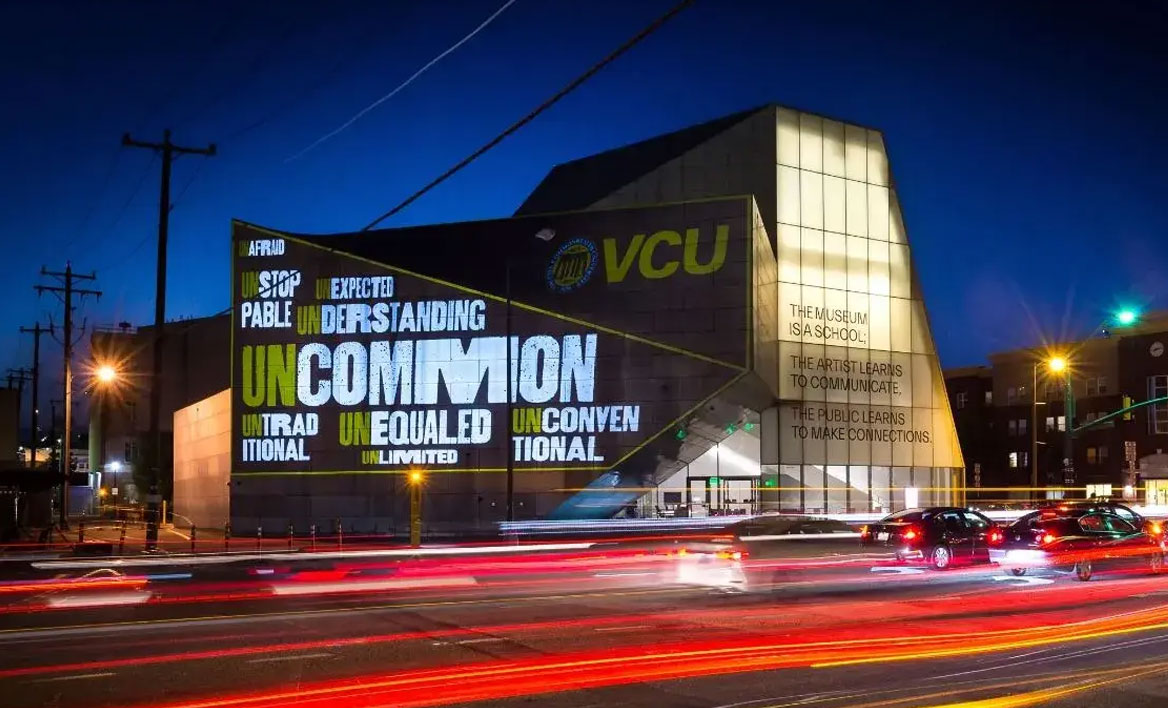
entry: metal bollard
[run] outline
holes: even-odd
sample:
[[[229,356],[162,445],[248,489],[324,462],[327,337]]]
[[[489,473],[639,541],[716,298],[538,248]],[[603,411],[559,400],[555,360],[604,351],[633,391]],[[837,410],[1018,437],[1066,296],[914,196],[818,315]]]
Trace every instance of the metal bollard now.
[[[229,550],[229,546],[231,537],[231,526],[230,522],[226,522],[224,528],[224,549],[225,551]]]
[[[288,531],[287,535],[288,541],[288,548],[290,551],[293,547],[294,531],[294,526],[292,522],[289,522],[288,527]]]
[[[341,523],[341,519],[338,517],[335,521],[335,525],[337,534],[338,544],[338,549],[343,549],[343,527]]]
[[[190,547],[191,553],[196,553],[196,541],[197,531],[196,527],[192,524],[190,528]]]
[[[83,543],[85,539],[85,521],[81,519],[78,523],[78,543]]]
[[[310,525],[310,547],[312,551],[316,551],[316,524],[314,523]]]
[[[257,550],[261,549],[262,545],[262,539],[263,535],[262,526],[257,526],[256,539],[256,546]]]
[[[127,522],[123,518],[121,525],[120,531],[118,552],[120,556],[124,553],[124,549],[127,530]]]

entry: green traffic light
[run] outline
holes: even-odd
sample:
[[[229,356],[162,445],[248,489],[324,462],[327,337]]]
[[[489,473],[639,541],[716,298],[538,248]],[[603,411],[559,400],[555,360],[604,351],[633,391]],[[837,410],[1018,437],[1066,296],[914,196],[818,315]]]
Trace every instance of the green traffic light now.
[[[1134,310],[1125,308],[1116,313],[1116,320],[1118,324],[1127,326],[1135,323],[1138,318],[1138,313]]]

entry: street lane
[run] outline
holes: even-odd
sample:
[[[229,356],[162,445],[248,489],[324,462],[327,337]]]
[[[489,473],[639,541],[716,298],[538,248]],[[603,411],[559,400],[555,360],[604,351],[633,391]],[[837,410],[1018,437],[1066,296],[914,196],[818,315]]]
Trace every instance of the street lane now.
[[[1057,632],[1116,632],[1114,639],[1075,636],[1064,643],[1071,648],[1088,641],[1130,641],[1161,636],[1153,626],[1168,619],[1168,578],[1138,575],[1101,577],[1085,585],[1065,576],[1015,577],[985,566],[938,573],[874,562],[850,563],[845,555],[798,558],[817,563],[762,593],[738,594],[705,587],[678,586],[668,558],[652,571],[596,570],[564,577],[535,577],[525,586],[511,570],[498,585],[446,586],[384,592],[333,593],[17,612],[0,615],[0,684],[9,706],[100,706],[181,703],[216,697],[236,706],[240,694],[262,693],[265,701],[289,688],[342,690],[329,705],[365,705],[355,696],[368,694],[388,706],[523,695],[524,705],[604,704],[608,692],[631,705],[649,704],[662,689],[731,694],[746,700],[779,695],[769,689],[787,682],[801,691],[807,683],[793,675],[825,677],[824,691],[887,690],[852,679],[871,670],[864,664],[835,668],[820,664],[857,658],[856,647],[875,646],[877,655],[906,669],[913,637],[920,636],[937,655],[927,665],[951,663],[945,652],[968,653],[988,643],[1002,653],[1030,631],[1040,633],[1043,644],[1025,651],[1053,651],[1063,640]],[[406,695],[368,686],[406,680],[412,671],[425,688]],[[515,665],[517,673],[496,684],[466,674]],[[988,672],[996,679],[1015,673],[1009,666]],[[582,681],[588,691],[559,693]],[[700,697],[680,705],[713,705]],[[177,597],[186,584],[168,586]]]

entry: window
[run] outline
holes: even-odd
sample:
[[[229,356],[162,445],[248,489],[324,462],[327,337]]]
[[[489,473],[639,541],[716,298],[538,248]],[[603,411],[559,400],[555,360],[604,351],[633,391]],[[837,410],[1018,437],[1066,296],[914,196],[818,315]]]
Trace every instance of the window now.
[[[955,396],[955,408],[960,410],[965,408],[968,398],[968,394],[965,392],[957,392]]]
[[[980,531],[990,527],[991,523],[989,519],[975,512],[964,510],[962,513],[968,526]]]
[[[125,443],[124,453],[124,458],[127,463],[132,463],[136,462],[138,457],[137,442],[134,440],[127,440]]]
[[[136,422],[136,414],[137,402],[133,400],[126,401],[126,411],[127,417],[132,429]]]
[[[1103,532],[1105,529],[1102,515],[1098,514],[1090,514],[1084,516],[1079,519],[1079,524],[1084,531],[1091,532]]]
[[[1027,396],[1027,386],[1020,386],[1017,390],[1017,395],[1020,400],[1024,400]]]
[[[1015,403],[1018,396],[1017,389],[1014,387],[1009,387],[1007,390],[1007,405],[1011,405]]]
[[[1011,418],[1008,422],[1008,434],[1012,436],[1017,435],[1017,421]]]
[[[1009,452],[1009,460],[1008,464],[1010,468],[1018,468],[1018,452]]]
[[[1096,464],[1098,459],[1097,456],[1097,448],[1093,447],[1088,447],[1086,450],[1086,458],[1088,464]]]
[[[1087,396],[1100,395],[1105,395],[1107,392],[1107,379],[1104,375],[1099,377],[1089,378],[1085,380]]]
[[[1113,510],[1114,513],[1122,519],[1134,524],[1137,523],[1138,519],[1137,515],[1127,507],[1116,505]]]
[[[1046,424],[1045,428],[1046,432],[1051,432],[1055,430],[1055,425],[1056,425],[1054,416],[1048,416],[1046,419]]]
[[[1126,521],[1116,516],[1106,515],[1103,518],[1105,528],[1109,531],[1125,534],[1133,534],[1137,532],[1136,528]]]
[[[1090,412],[1085,415],[1084,423],[1088,423],[1092,422],[1096,419],[1097,415],[1095,412]]]
[[[1057,427],[1058,431],[1062,432],[1066,432],[1066,417],[1061,415],[1057,417]]]
[[[1148,434],[1168,434],[1168,402],[1149,406],[1148,419]],[[1150,399],[1168,396],[1168,375],[1148,376],[1148,398]]]
[[[1097,453],[1100,463],[1108,459],[1108,448],[1105,446],[1099,446],[1097,449]]]
[[[1108,483],[1109,484],[1090,484],[1086,485],[1086,495],[1088,499],[1097,497],[1106,498],[1110,498],[1112,494],[1112,485]]]
[[[985,401],[985,405],[990,406],[993,402],[993,394],[992,390],[987,390],[984,395]]]
[[[1023,418],[1018,420],[1017,426],[1019,435],[1026,435],[1027,433],[1028,424],[1026,419]]]
[[[1020,453],[1021,457],[1021,467],[1029,467],[1029,451],[1024,451]]]

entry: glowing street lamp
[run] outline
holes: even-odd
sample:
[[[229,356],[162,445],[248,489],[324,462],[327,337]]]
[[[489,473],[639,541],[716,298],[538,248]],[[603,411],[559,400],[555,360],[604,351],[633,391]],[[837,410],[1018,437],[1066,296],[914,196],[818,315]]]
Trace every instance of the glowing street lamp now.
[[[407,480],[409,487],[410,509],[410,545],[415,548],[420,546],[421,530],[421,506],[424,477],[423,472],[419,470],[409,470]]]
[[[106,364],[98,366],[95,373],[98,381],[104,384],[110,384],[117,380],[119,375],[116,369],[112,365]]]
[[[1032,374],[1031,413],[1030,485],[1032,498],[1037,502],[1039,481],[1038,468],[1038,404],[1038,372],[1040,364],[1045,364],[1047,370],[1053,374],[1062,374],[1068,371],[1069,364],[1066,357],[1056,355],[1048,357],[1044,360],[1034,362]],[[1069,393],[1069,376],[1068,378],[1068,395]],[[1069,423],[1070,417],[1065,418]]]

